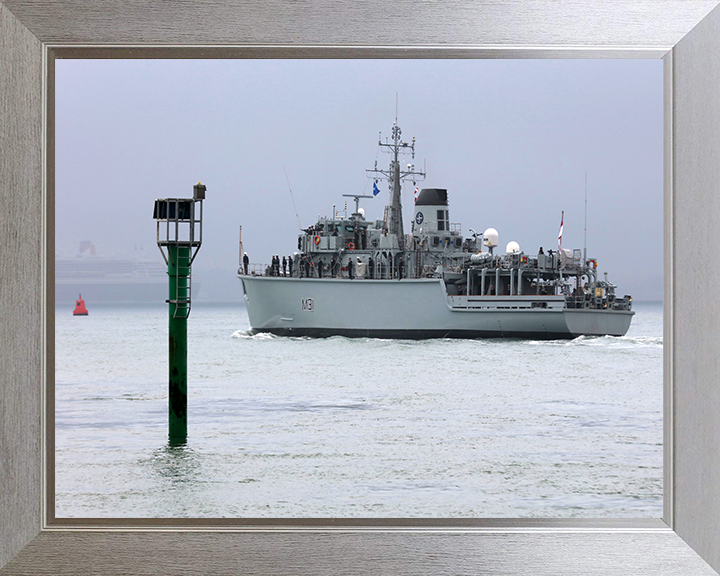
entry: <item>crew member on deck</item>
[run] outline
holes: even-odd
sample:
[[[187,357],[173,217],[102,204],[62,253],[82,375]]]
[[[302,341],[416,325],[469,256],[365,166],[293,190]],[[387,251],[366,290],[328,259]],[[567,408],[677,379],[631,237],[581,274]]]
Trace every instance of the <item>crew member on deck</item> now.
[[[285,276],[286,276],[287,261],[285,256],[283,256],[282,259],[282,267],[283,271],[282,275]]]
[[[245,251],[242,259],[244,271],[245,276],[246,275],[248,274],[249,258],[246,252]]]
[[[291,255],[289,256],[288,257],[289,275],[290,276],[292,276],[293,266],[293,256]]]
[[[349,258],[347,267],[348,269],[348,276],[351,280],[354,278],[353,273],[353,263],[351,258]]]

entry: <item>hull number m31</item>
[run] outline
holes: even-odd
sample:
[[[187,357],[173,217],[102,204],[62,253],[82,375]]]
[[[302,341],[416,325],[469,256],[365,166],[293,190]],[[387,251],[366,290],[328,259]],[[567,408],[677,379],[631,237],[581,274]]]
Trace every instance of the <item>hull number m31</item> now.
[[[304,311],[313,312],[314,310],[314,299],[312,298],[302,298],[301,301],[301,310]]]

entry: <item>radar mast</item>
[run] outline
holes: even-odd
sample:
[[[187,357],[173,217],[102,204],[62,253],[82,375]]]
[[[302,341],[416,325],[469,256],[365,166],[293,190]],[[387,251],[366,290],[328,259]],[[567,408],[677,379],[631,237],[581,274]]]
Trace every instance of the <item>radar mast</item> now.
[[[380,138],[378,145],[393,156],[388,170],[378,169],[376,160],[374,169],[365,171],[376,180],[388,180],[391,193],[391,202],[389,206],[388,232],[397,236],[399,251],[405,251],[405,242],[402,215],[401,190],[401,181],[412,178],[413,185],[418,178],[424,178],[426,173],[417,171],[412,163],[408,164],[405,170],[401,170],[399,159],[400,154],[411,153],[411,159],[414,160],[415,152],[415,136],[410,143],[401,141],[401,129],[395,120],[392,129],[392,141],[383,143]]]

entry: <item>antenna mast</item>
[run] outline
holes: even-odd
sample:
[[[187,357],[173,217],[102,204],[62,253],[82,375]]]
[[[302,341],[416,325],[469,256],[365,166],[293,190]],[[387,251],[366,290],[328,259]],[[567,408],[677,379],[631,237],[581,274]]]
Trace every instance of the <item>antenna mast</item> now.
[[[399,161],[399,155],[410,151],[413,161],[415,154],[415,137],[411,143],[401,141],[401,130],[395,122],[392,129],[392,141],[385,143],[379,140],[379,145],[392,155],[389,170],[381,170],[377,168],[377,161],[374,169],[365,171],[370,175],[374,177],[376,181],[382,179],[387,180],[392,194],[391,199],[388,232],[397,236],[398,244],[400,251],[405,251],[405,243],[402,216],[401,193],[401,181],[412,176],[414,181],[417,177],[425,178],[425,172],[416,172],[413,164],[408,164],[406,170],[401,171]]]
[[[587,171],[585,171],[585,211],[584,234],[584,247],[583,262],[587,263]]]
[[[287,172],[284,166],[283,167],[283,168],[288,186],[290,192],[293,205],[295,211],[298,224],[300,230],[302,230],[302,228],[294,199]]]

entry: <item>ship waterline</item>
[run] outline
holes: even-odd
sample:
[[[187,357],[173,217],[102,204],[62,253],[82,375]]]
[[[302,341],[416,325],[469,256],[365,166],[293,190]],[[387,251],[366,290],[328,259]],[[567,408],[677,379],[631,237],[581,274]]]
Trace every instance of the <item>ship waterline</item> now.
[[[448,295],[442,278],[403,279],[394,281],[365,279],[272,277],[242,276],[241,280],[252,330],[280,335],[322,337],[334,336],[420,339],[429,338],[492,338],[569,339],[581,336],[624,336],[629,328],[634,311],[626,310],[600,310],[589,308],[569,308],[563,295],[464,296]]]

